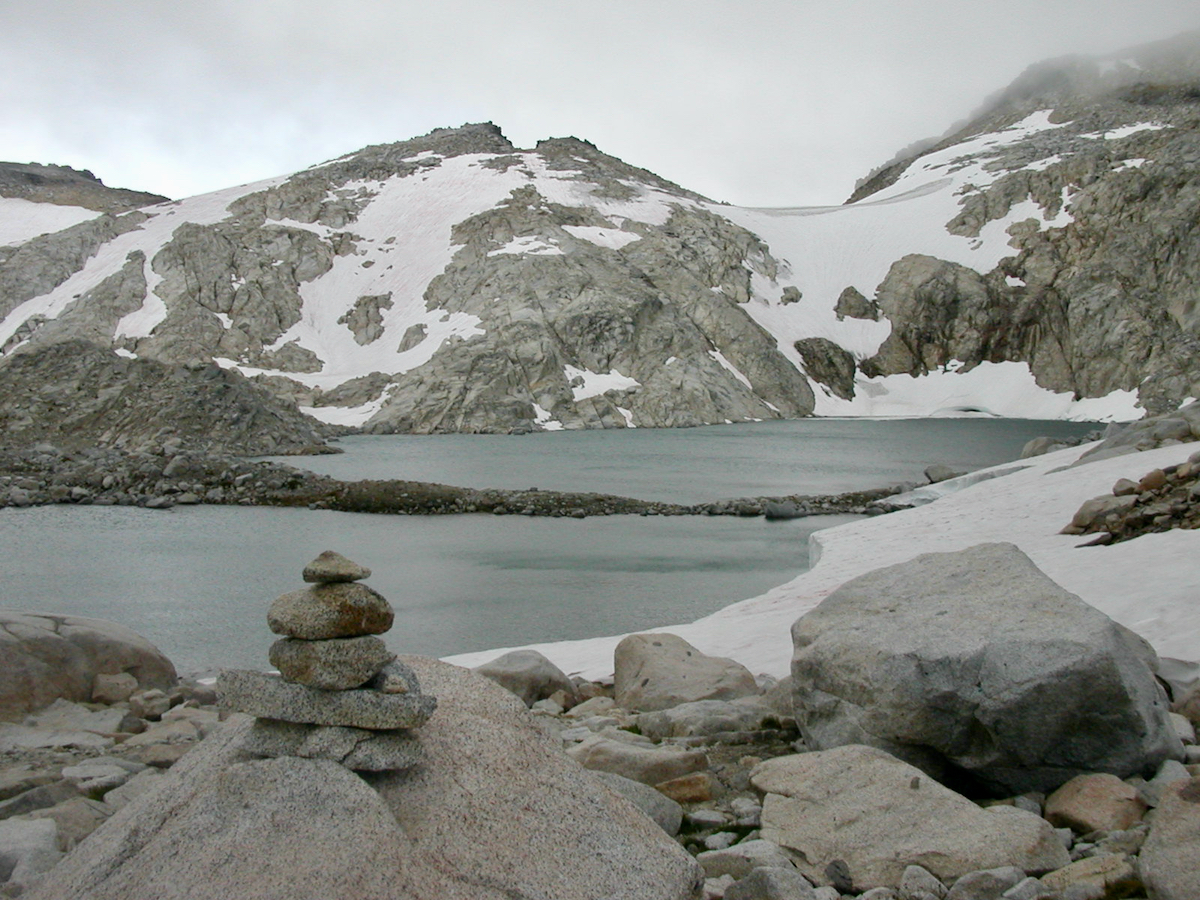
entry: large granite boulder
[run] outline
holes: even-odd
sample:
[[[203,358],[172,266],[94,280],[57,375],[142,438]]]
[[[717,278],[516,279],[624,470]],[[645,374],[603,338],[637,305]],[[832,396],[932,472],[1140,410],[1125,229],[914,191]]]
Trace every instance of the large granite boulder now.
[[[628,710],[647,711],[667,709],[681,704],[704,700],[729,700],[758,694],[758,688],[753,676],[745,667],[731,659],[707,656],[683,639],[668,633],[631,634],[620,641],[614,651],[614,678],[615,698],[618,705]]]
[[[128,804],[65,859],[30,896],[36,900],[156,898],[163,900],[354,897],[358,900],[507,900],[514,897],[551,897],[563,900],[605,897],[681,899],[696,897],[703,876],[697,864],[651,820],[565,757],[510,693],[469,671],[433,660],[404,658],[440,704],[419,732],[425,762],[406,772],[357,776],[331,761],[286,757],[254,761],[241,749],[252,721],[238,717],[171,769],[158,789]]]
[[[46,706],[59,698],[80,702],[91,701],[96,676],[126,673],[134,677],[140,690],[156,688],[166,690],[176,685],[177,677],[173,664],[151,643],[130,629],[109,621],[70,616],[0,611],[0,720],[18,720],[26,713]]]
[[[929,554],[852,579],[793,625],[793,684],[797,723],[808,747],[818,750],[856,742],[881,747],[937,776],[1001,795],[1050,790],[1084,772],[1109,772],[1120,777],[1153,772],[1167,758],[1182,758],[1182,744],[1169,723],[1167,699],[1152,673],[1153,652],[1144,641],[1050,580],[1012,544],[984,544],[958,552]]]
[[[1027,872],[1043,873],[1067,865],[1071,859],[1050,825],[1035,814],[1003,805],[985,809],[929,778],[925,773],[875,748],[858,745],[775,758],[758,765],[751,774],[752,784],[764,793],[761,837],[788,850],[799,871],[817,884],[831,884],[847,876],[855,891],[898,886],[907,865],[922,865],[946,884],[971,871],[1013,865]]]

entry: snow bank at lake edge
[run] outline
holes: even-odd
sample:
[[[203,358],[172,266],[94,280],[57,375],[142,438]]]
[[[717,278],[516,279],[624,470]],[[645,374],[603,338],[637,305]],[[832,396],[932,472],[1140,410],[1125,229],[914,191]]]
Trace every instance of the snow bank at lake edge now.
[[[736,659],[753,671],[781,677],[788,674],[792,650],[789,626],[844,582],[873,569],[901,562],[927,552],[959,550],[986,541],[1009,541],[1020,547],[1048,576],[1101,611],[1146,638],[1161,656],[1196,662],[1200,646],[1200,604],[1195,604],[1196,562],[1200,555],[1200,531],[1175,530],[1105,547],[1078,547],[1091,538],[1058,534],[1085,500],[1110,491],[1117,478],[1138,479],[1153,468],[1180,463],[1200,448],[1200,443],[1171,446],[1068,468],[1091,444],[993,468],[1023,467],[1017,472],[970,486],[928,505],[825,530],[813,536],[815,566],[795,579],[760,596],[737,602],[695,622],[653,629],[679,635],[706,653]],[[623,635],[530,645],[568,672],[596,679],[611,674],[613,649]],[[515,648],[503,648],[446,657],[449,662],[473,667]]]

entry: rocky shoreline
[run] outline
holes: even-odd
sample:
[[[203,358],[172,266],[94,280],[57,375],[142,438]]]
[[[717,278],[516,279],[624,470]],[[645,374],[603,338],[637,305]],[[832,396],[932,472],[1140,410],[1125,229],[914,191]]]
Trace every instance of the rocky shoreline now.
[[[16,449],[0,447],[0,508],[62,504],[132,506],[155,509],[198,504],[295,507],[381,514],[424,515],[479,513],[581,518],[600,515],[721,515],[784,518],[829,514],[871,514],[880,511],[871,504],[912,487],[903,485],[840,494],[742,498],[687,505],[642,500],[598,493],[466,488],[402,480],[345,482],[277,463],[190,451],[179,441],[171,439],[133,451],[113,448],[65,449],[47,442]]]
[[[534,650],[513,651],[470,671],[424,658],[359,653],[363,633],[385,631],[392,621],[387,601],[359,583],[370,571],[333,553],[322,554],[303,573],[311,587],[281,595],[267,615],[286,648],[298,641],[320,664],[281,667],[282,676],[226,672],[216,689],[176,679],[170,662],[134,632],[99,621],[0,612],[0,636],[16,666],[0,678],[10,688],[52,656],[66,662],[39,680],[56,701],[0,689],[0,896],[40,898],[352,896],[366,898],[553,896],[567,900],[604,896],[674,900],[1194,900],[1200,784],[1200,691],[1154,681],[1155,657],[1137,638],[1050,581],[1010,544],[926,556],[855,579],[796,623],[793,675],[781,680],[759,675],[666,633],[630,635],[617,646],[609,679],[569,677]],[[905,613],[930,627],[904,630],[903,646],[893,647],[894,628],[864,638],[863,627],[908,584]],[[982,652],[990,672],[986,695],[960,708],[947,692],[972,697]],[[380,713],[407,710],[429,690],[420,716],[378,722]],[[363,743],[402,740],[404,752],[362,754]],[[281,700],[239,687],[246,678],[270,681]],[[1015,589],[1029,607],[1008,611],[996,598]],[[958,621],[935,614],[948,601],[970,607]],[[968,783],[942,767],[946,763],[982,776]],[[1035,748],[1017,732],[1035,720]],[[361,669],[346,681],[347,648]],[[914,654],[923,661],[915,668],[891,665]],[[912,704],[934,689],[939,702]],[[856,678],[859,665],[884,668]]]

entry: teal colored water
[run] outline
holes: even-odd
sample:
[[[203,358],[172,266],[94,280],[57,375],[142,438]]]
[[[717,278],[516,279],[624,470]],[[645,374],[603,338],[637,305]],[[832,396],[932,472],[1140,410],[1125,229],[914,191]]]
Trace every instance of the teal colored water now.
[[[266,609],[277,595],[301,586],[300,570],[320,550],[336,549],[375,571],[368,583],[390,599],[397,621],[386,639],[395,651],[440,656],[501,646],[619,633],[691,620],[784,583],[807,568],[807,535],[849,517],[821,517],[780,522],[729,517],[604,517],[575,520],[482,515],[434,517],[376,516],[319,511],[233,507],[180,507],[167,511],[106,507],[54,506],[0,511],[0,608],[82,615],[119,621],[150,638],[186,673],[228,666],[265,668],[271,635],[265,624]],[[972,468],[1012,459],[1029,436],[1080,433],[1080,425],[959,419],[915,421],[822,420],[667,431],[632,430],[520,436],[364,437],[346,441],[347,454],[300,461],[347,479],[397,477],[478,486],[587,490],[686,502],[737,496],[837,492],[917,478],[930,462]]]

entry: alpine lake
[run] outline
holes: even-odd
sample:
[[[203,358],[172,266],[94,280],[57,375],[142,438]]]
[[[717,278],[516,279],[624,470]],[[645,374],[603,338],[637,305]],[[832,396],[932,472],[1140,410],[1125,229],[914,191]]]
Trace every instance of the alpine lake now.
[[[388,598],[397,615],[387,639],[394,652],[439,656],[504,646],[623,633],[693,620],[788,581],[808,568],[808,536],[816,530],[846,523],[852,516],[822,516],[779,521],[728,516],[614,516],[579,519],[489,515],[397,516],[238,506],[177,506],[170,510],[66,505],[0,509],[2,608],[112,619],[144,635],[168,655],[182,673],[204,673],[224,667],[266,668],[270,634],[265,612],[278,594],[301,587],[301,568],[325,548],[335,550],[374,570],[367,583]],[[689,428],[576,431],[520,435],[356,436],[342,439],[343,455],[276,459],[346,480],[395,478],[476,487],[599,492],[689,504],[728,498],[839,493],[923,480],[924,467],[939,463],[963,472],[1015,459],[1031,437],[1077,437],[1097,428],[1094,424],[971,417],[923,419],[808,419]]]

